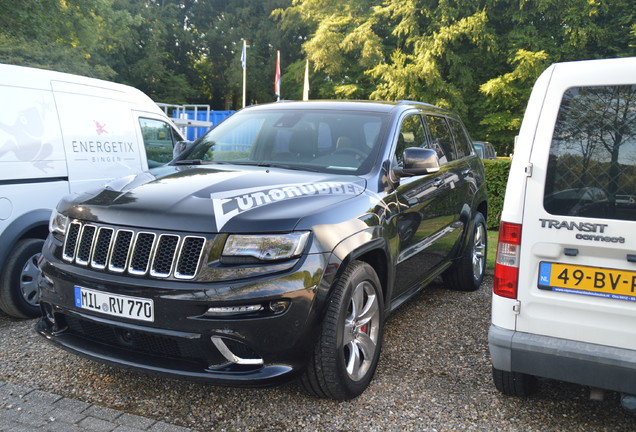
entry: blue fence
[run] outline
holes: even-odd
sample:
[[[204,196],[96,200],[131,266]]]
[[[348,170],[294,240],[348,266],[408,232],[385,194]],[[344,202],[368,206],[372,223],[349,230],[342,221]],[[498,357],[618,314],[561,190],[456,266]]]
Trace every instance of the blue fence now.
[[[208,112],[204,110],[197,110],[195,119],[195,110],[186,110],[179,113],[181,114],[185,113],[185,114],[189,120],[206,121],[211,121],[213,127],[236,111],[232,110],[222,111],[209,111],[209,120],[207,116]],[[200,137],[210,128],[200,127],[187,127],[186,139],[191,141],[198,137]],[[177,113],[175,110],[172,117],[177,119]]]

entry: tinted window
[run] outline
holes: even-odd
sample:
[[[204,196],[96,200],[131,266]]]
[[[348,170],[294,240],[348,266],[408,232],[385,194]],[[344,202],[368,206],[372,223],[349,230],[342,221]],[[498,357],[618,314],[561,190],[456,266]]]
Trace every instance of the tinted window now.
[[[457,121],[452,119],[448,119],[455,141],[457,156],[459,158],[465,157],[471,154],[471,142],[462,124]]]
[[[398,140],[395,153],[398,164],[402,165],[403,161],[403,155],[404,149],[411,147],[427,147],[426,135],[419,115],[408,115],[403,121],[400,127],[400,132],[398,136]]]
[[[164,164],[172,160],[173,156],[173,147],[175,142],[175,138],[172,127],[164,121],[154,119],[140,118],[139,120],[149,167],[153,167]]]
[[[252,164],[303,168],[326,172],[338,171],[356,173],[364,173],[370,169],[380,145],[380,136],[387,118],[385,114],[369,112],[326,110],[300,110],[296,109],[264,110],[253,109],[239,112],[228,118],[206,134],[191,150],[181,155],[179,159],[199,159],[204,162],[217,163]]]
[[[434,116],[426,116],[427,123],[430,135],[431,135],[431,148],[437,151],[440,163],[440,165],[456,159],[454,149],[452,136],[445,119],[446,118]]]
[[[636,86],[597,87],[573,88],[565,92],[557,119],[551,145],[545,189],[544,206],[547,211],[556,215],[584,216],[628,220],[636,220]]]

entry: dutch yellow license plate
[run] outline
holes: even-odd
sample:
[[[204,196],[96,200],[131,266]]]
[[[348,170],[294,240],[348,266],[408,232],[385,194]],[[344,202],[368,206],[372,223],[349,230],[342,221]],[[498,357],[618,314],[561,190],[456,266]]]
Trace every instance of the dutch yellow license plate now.
[[[568,265],[555,263],[540,262],[538,288],[561,292],[630,301],[636,301],[636,272],[587,266]]]

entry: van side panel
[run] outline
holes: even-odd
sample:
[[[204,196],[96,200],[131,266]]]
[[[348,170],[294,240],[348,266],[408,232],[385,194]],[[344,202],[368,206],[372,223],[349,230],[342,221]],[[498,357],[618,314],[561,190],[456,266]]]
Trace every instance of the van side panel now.
[[[506,190],[504,205],[502,211],[501,220],[512,223],[521,224],[525,205],[526,193],[527,171],[534,169],[530,165],[530,158],[540,117],[546,100],[548,87],[555,67],[551,66],[541,74],[533,88],[526,110],[518,138],[516,143]],[[492,321],[495,325],[511,329],[516,327],[516,315],[514,311],[516,300],[502,297],[492,294]]]
[[[18,184],[11,184],[0,182],[0,243],[2,247],[0,255],[0,271],[3,267],[4,262],[13,245],[29,231],[38,226],[47,227],[51,212],[61,197],[69,193],[68,181],[23,182]],[[25,197],[29,197],[28,201]]]
[[[541,74],[533,88],[524,116],[515,147],[510,172],[501,219],[508,222],[521,224],[525,199],[525,193],[519,193],[525,190],[526,177],[525,173],[529,163],[531,153],[537,132],[537,127],[547,95],[547,89],[554,69],[553,65]]]
[[[69,175],[71,179],[71,191],[78,191],[93,187],[101,186],[107,179],[114,178],[140,171],[145,168],[142,158],[145,153],[140,152],[136,140],[138,126],[132,121],[130,97],[125,93],[117,90],[57,81],[53,81],[52,85],[59,114],[67,160]]]
[[[63,178],[67,177],[65,157],[54,98],[51,92],[46,90],[19,87],[0,84],[0,91],[2,102],[0,106],[0,180],[11,180],[45,178]]]

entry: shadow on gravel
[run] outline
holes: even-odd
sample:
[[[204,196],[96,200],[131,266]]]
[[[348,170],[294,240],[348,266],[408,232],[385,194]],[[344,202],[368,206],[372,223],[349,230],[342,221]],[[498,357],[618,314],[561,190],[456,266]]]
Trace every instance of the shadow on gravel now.
[[[620,408],[617,394],[609,392],[603,402],[590,401],[585,387],[543,380],[537,394],[525,400],[507,397],[497,392],[491,380],[487,338],[490,315],[491,277],[487,277],[481,289],[473,294],[446,290],[441,283],[434,283],[392,314],[387,321],[384,346],[376,376],[366,392],[353,401],[343,402],[316,399],[302,393],[294,383],[275,388],[259,389],[226,388],[156,377],[109,367],[68,354],[48,344],[32,330],[36,320],[22,321],[0,315],[0,380],[26,385],[68,397],[199,430],[282,431],[424,431],[428,430],[575,431],[609,430],[616,431],[636,431],[636,418]]]

